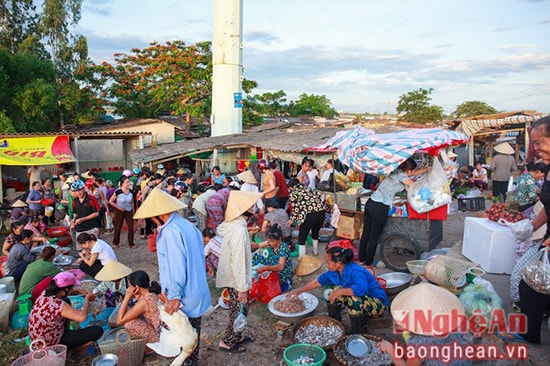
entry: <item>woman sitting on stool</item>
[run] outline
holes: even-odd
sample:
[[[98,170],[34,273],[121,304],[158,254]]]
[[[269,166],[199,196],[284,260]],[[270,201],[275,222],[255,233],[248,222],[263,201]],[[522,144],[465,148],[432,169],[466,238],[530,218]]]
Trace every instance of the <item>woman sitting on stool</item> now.
[[[116,262],[117,258],[113,250],[109,244],[102,240],[97,238],[94,234],[82,233],[77,238],[77,242],[82,246],[83,250],[79,254],[80,258],[76,261],[80,263],[79,268],[84,272],[94,278],[96,275],[103,267],[108,262],[114,260]]]

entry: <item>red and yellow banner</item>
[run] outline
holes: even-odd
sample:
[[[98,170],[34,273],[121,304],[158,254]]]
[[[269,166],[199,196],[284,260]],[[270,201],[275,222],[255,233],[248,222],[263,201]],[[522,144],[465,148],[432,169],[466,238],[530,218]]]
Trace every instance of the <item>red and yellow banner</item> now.
[[[61,136],[27,137],[21,138],[17,137],[0,139],[0,165],[47,165],[71,162],[76,160],[70,148],[68,135]]]

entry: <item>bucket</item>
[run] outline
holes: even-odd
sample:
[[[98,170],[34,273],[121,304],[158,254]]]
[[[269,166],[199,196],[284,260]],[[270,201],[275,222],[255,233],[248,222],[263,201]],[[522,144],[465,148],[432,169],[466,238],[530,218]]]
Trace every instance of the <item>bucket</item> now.
[[[48,207],[45,207],[45,216],[48,217],[49,217],[53,216],[54,208],[50,206],[46,206]]]

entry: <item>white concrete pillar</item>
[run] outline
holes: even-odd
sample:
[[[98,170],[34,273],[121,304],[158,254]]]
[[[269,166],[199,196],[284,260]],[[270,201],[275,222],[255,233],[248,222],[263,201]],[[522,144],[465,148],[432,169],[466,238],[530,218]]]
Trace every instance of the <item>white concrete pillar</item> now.
[[[242,61],[243,49],[242,36],[243,30],[242,17],[243,0],[214,0],[214,27],[212,48],[213,58],[213,79],[212,102],[211,129],[211,136],[219,136],[242,133]]]

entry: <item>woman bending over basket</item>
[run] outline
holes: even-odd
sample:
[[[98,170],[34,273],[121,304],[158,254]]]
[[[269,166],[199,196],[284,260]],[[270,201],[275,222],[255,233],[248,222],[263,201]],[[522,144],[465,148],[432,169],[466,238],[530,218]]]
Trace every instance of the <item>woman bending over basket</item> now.
[[[131,338],[147,337],[147,343],[155,343],[159,341],[160,319],[160,312],[158,307],[159,295],[161,291],[160,285],[156,281],[151,282],[147,273],[141,270],[132,273],[128,276],[129,286],[127,289],[117,317],[117,323],[124,326]],[[137,301],[134,306],[130,308],[129,305],[131,299],[136,299]]]
[[[366,324],[367,317],[377,317],[383,314],[389,304],[386,294],[372,274],[363,267],[353,261],[353,250],[335,246],[329,249],[325,255],[328,271],[300,288],[289,292],[287,297],[296,296],[303,292],[322,286],[334,288],[328,297],[327,307],[329,316],[340,321],[342,307],[347,307],[349,312],[351,327],[351,333],[362,334],[367,333]]]
[[[94,294],[86,292],[82,308],[79,310],[72,307],[67,297],[74,286],[78,286],[80,282],[72,272],[61,272],[55,276],[46,289],[38,298],[34,304],[29,316],[29,334],[32,341],[39,339],[43,339],[47,346],[59,344],[66,345],[68,350],[76,348],[84,348],[90,345],[102,336],[103,330],[101,326],[92,326],[76,330],[69,330],[70,321],[83,322],[87,319],[88,313],[89,302],[95,298]]]

